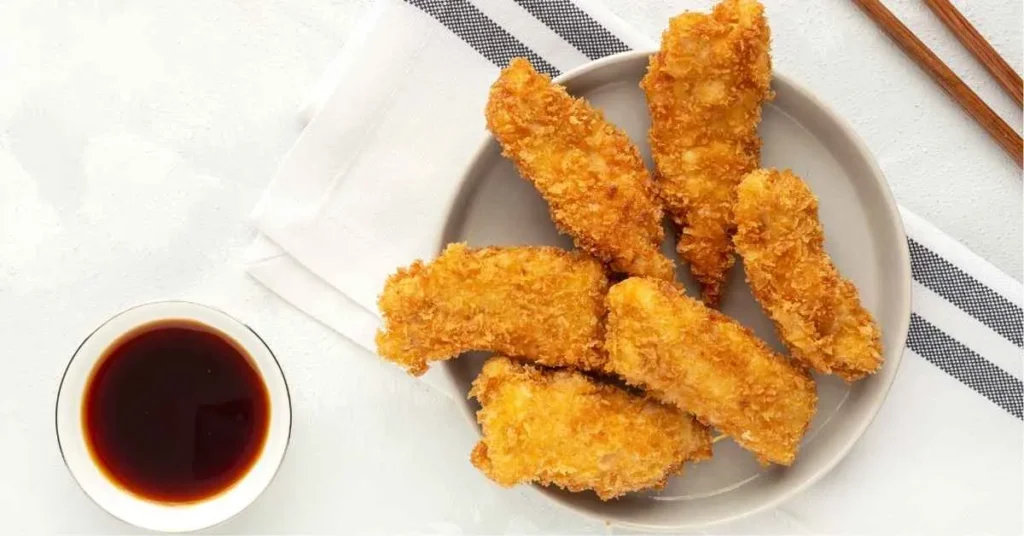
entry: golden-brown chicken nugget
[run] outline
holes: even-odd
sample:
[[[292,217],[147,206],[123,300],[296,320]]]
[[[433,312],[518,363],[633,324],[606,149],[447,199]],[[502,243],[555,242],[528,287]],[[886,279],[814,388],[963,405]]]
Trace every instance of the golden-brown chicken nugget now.
[[[817,199],[803,181],[788,170],[755,170],[740,184],[736,209],[738,229],[735,239],[737,249],[743,258],[748,282],[755,296],[777,327],[780,337],[790,350],[792,357],[821,372],[835,374],[851,382],[877,371],[883,363],[879,328],[872,316],[862,305],[855,286],[840,275],[823,247],[824,235],[818,216]]]
[[[701,421],[732,437],[738,444],[754,453],[762,463],[791,464],[816,409],[817,398],[815,382],[805,371],[773,351],[749,330],[726,316],[683,294],[681,290],[669,283],[647,278],[631,278],[611,287],[608,296],[609,311],[606,340],[610,369],[631,384],[646,389],[652,396],[692,413]]]
[[[515,163],[523,177],[531,181],[548,203],[554,221],[562,231],[570,235],[578,246],[611,265],[618,272],[657,277],[669,280],[674,279],[674,264],[659,251],[663,237],[662,210],[639,152],[624,132],[605,120],[600,112],[584,100],[571,97],[563,87],[552,83],[548,77],[535,71],[526,59],[513,59],[492,87],[486,109],[487,126],[503,148],[503,154]]]
[[[389,277],[378,301],[385,323],[376,338],[379,355],[418,375],[426,371],[430,361],[449,359],[469,350],[487,350],[529,358],[545,365],[600,369],[606,360],[602,349],[604,304],[608,281],[602,264],[582,252],[571,252],[551,247],[491,247],[474,249],[462,244],[452,244],[433,262],[424,264],[421,260]]]
[[[761,141],[757,134],[763,100],[770,98],[771,62],[769,51],[770,32],[760,3],[755,0],[724,0],[709,14],[688,12],[673,18],[663,34],[660,51],[651,57],[648,72],[640,84],[646,94],[652,124],[649,137],[657,172],[655,184],[667,210],[681,230],[678,251],[701,286],[705,302],[713,306],[719,302],[728,269],[734,262],[731,235],[734,228],[732,211],[736,186],[745,174],[758,166]]]
[[[710,459],[711,441],[709,431],[690,416],[675,408],[607,384],[600,383],[576,371],[543,369],[500,356],[488,360],[469,393],[480,401],[482,408],[476,415],[484,436],[472,452],[471,462],[494,481],[506,487],[528,482],[559,486],[571,491],[593,490],[604,501],[630,492],[663,487],[669,476],[681,472],[683,462]]]

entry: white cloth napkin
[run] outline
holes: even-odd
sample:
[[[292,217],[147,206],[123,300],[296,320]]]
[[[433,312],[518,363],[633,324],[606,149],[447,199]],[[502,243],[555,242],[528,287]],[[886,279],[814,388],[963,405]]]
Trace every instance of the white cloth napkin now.
[[[525,55],[552,75],[613,52],[657,46],[596,5],[584,0],[379,0],[329,71],[310,105],[301,112],[308,124],[281,166],[252,217],[261,234],[246,254],[247,273],[298,308],[373,353],[373,336],[379,324],[375,301],[387,275],[415,259],[432,257],[461,173],[486,134],[482,114],[488,87],[510,57]],[[1021,348],[1024,342],[1022,285],[925,222],[903,209],[913,262],[914,310],[907,354],[885,407],[854,450],[825,479],[772,514],[756,517],[735,531],[767,530],[791,533],[1022,533],[1024,442]],[[442,374],[434,370],[423,379],[449,396],[462,397]]]

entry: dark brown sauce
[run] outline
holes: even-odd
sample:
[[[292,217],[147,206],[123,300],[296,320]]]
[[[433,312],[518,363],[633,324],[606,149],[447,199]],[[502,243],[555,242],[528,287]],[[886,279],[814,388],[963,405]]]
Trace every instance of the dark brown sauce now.
[[[224,491],[245,475],[261,452],[266,438],[269,418],[269,398],[263,380],[243,350],[227,336],[208,326],[185,320],[170,320],[144,325],[123,336],[106,350],[86,389],[83,411],[87,442],[95,461],[114,482],[140,497],[161,502],[177,503],[201,501]]]

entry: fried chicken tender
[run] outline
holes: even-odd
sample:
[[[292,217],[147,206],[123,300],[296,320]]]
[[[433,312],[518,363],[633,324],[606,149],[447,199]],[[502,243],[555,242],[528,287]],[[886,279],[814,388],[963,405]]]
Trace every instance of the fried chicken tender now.
[[[489,359],[469,393],[483,405],[476,418],[482,427],[483,437],[471,454],[472,464],[498,484],[508,487],[527,482],[537,482],[546,486],[555,485],[571,491],[593,490],[604,501],[633,491],[663,487],[669,476],[681,472],[683,462],[710,459],[712,452],[709,430],[680,410],[608,384],[599,383],[576,371],[543,369],[502,357]]]
[[[737,232],[734,242],[743,259],[749,286],[767,314],[775,323],[780,337],[789,349],[793,358],[821,372],[837,374],[849,383],[877,371],[882,363],[880,331],[871,314],[861,305],[856,287],[840,275],[823,247],[824,235],[818,216],[817,199],[802,180],[789,171],[757,170],[748,175],[739,186],[736,210]]]
[[[526,59],[514,59],[492,86],[486,109],[487,126],[503,148],[503,154],[514,162],[522,176],[531,181],[548,203],[553,220],[562,232],[571,236],[577,245],[611,266],[615,271],[670,280],[674,278],[674,263],[659,251],[663,239],[662,210],[639,152],[625,133],[604,119],[602,113],[582,99],[575,99],[544,75],[537,73]]]
[[[816,410],[817,398],[815,383],[807,372],[773,351],[749,330],[726,316],[685,295],[672,283],[646,278],[630,278],[611,287],[607,298],[609,310],[606,338],[610,369],[631,384],[646,389],[652,396],[692,413],[702,422],[733,438],[740,446],[754,453],[761,463],[791,464],[795,458],[799,444]]]
[[[469,350],[487,350],[528,358],[549,366],[568,366],[586,369],[600,369],[606,360],[602,347],[602,323],[605,313],[603,300],[609,284],[602,264],[581,252],[571,252],[551,247],[492,247],[474,249],[462,244],[450,244],[436,260],[428,264],[418,261],[388,278],[378,303],[386,324],[375,336],[379,355],[398,364],[414,375],[424,374],[430,361],[449,359]]]
[[[652,123],[649,139],[656,168],[655,184],[667,210],[681,230],[677,249],[701,287],[704,302],[715,307],[720,299],[728,270],[734,262],[731,238],[734,228],[732,211],[736,187],[744,175],[758,166],[761,141],[757,134],[763,100],[770,99],[771,63],[769,52],[770,31],[763,14],[763,6],[755,0],[724,0],[709,14],[687,12],[670,20],[669,28],[664,32],[659,52],[651,57],[648,72],[640,84],[646,94]]]

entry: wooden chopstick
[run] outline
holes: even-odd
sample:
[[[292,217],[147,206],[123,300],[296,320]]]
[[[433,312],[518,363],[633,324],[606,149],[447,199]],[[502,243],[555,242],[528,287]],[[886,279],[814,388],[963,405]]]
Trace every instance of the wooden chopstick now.
[[[947,0],[925,0],[926,4],[958,39],[985,67],[1007,93],[1021,106],[1024,95],[1024,84],[1021,77],[995,50],[963,15]]]
[[[854,0],[895,42],[980,124],[1018,165],[1024,167],[1024,140],[1012,129],[989,107],[944,63],[878,0]]]

